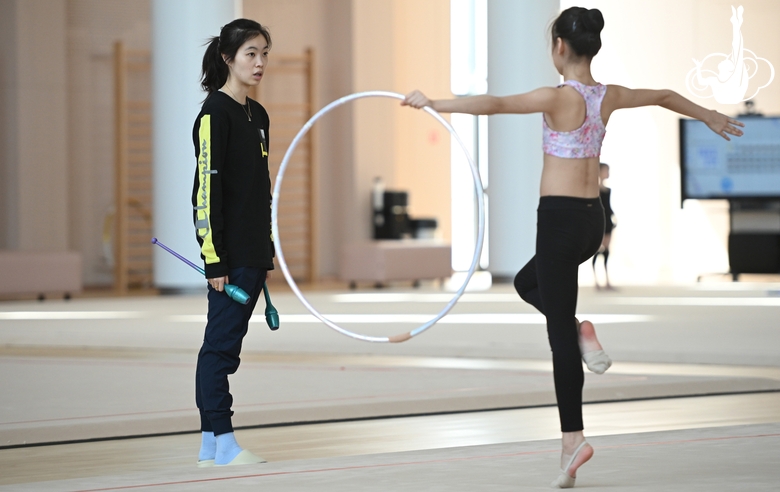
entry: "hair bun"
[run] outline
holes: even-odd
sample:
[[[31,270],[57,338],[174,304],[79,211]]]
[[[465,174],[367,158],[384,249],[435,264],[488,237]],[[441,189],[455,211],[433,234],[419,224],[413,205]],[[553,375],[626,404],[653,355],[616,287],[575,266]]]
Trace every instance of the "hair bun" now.
[[[583,25],[587,31],[592,32],[596,34],[600,33],[603,28],[605,24],[603,16],[600,10],[594,8],[581,13],[580,18]]]
[[[553,46],[558,38],[564,40],[573,50],[576,55],[591,58],[597,54],[601,47],[600,33],[604,26],[604,18],[598,9],[587,9],[580,7],[570,7],[562,12],[553,23],[551,29],[551,35]]]

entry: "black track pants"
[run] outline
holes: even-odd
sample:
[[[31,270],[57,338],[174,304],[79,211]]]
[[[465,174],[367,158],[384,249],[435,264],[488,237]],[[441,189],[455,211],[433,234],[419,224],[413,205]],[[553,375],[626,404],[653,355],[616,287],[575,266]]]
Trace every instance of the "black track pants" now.
[[[198,356],[196,375],[196,403],[201,415],[201,431],[212,431],[217,435],[234,431],[231,420],[233,399],[229,390],[228,375],[235,373],[239,366],[242,341],[248,330],[249,321],[262,290],[267,273],[266,269],[247,267],[231,268],[228,275],[229,283],[240,287],[250,295],[249,304],[243,305],[233,300],[224,292],[219,292],[208,286],[208,317],[203,344]]]

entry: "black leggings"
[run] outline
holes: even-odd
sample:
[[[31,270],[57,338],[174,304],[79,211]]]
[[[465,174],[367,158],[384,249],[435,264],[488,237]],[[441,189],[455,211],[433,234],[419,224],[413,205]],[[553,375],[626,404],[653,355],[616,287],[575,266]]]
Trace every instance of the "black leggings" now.
[[[537,224],[536,255],[519,271],[514,280],[514,285],[519,295],[546,316],[548,336],[553,355],[554,381],[562,432],[571,432],[583,430],[582,411],[582,391],[584,377],[578,340],[578,328],[575,318],[578,288],[578,267],[598,250],[602,242],[605,225],[604,212],[599,197],[590,199],[560,196],[545,196],[540,199]]]

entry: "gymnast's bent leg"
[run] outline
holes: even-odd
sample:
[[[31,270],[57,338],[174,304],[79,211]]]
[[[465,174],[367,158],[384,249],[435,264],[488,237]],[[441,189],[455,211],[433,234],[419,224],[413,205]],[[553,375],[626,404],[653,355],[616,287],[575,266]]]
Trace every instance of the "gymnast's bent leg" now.
[[[575,317],[577,297],[577,277],[579,264],[588,259],[598,248],[603,230],[603,210],[592,200],[562,197],[543,197],[540,201],[536,248],[537,254],[515,277],[515,287],[522,298],[537,308],[547,317],[548,335],[553,355],[554,379],[563,439],[562,470],[575,470],[592,456],[594,450],[586,444],[583,433],[582,410],[582,388],[584,380],[579,343],[578,323]],[[556,483],[561,479],[572,480],[564,472]]]
[[[583,431],[581,406],[582,402],[582,388],[584,380],[576,321],[577,283],[579,260],[581,250],[579,232],[574,228],[567,227],[571,221],[571,210],[544,210],[540,208],[537,236],[537,254],[534,258],[538,285],[537,292],[547,320],[548,337],[552,352],[554,380],[562,433]]]
[[[538,287],[538,283],[536,265],[536,255],[517,273],[514,279],[514,286],[517,292],[522,299],[533,306],[543,314],[545,314]]]

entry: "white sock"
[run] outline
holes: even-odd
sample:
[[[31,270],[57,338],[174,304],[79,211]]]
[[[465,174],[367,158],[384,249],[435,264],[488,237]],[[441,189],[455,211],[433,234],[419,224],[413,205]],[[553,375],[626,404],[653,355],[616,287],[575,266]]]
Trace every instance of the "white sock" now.
[[[217,442],[213,432],[202,432],[202,441],[198,459],[201,461],[207,460],[211,460],[215,459],[216,452],[217,446]]]
[[[217,435],[216,438],[216,449],[215,464],[220,465],[225,465],[231,462],[243,449],[238,445],[233,432]]]

